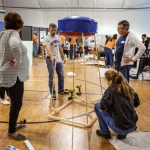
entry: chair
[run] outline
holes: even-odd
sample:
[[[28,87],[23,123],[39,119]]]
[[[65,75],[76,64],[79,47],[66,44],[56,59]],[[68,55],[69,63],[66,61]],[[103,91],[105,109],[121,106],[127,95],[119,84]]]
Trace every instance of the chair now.
[[[144,76],[143,73],[146,72],[144,73],[149,73],[150,76],[150,66],[147,66],[143,69],[142,74],[142,80],[144,80]]]
[[[99,61],[101,57],[104,57],[105,58],[104,48],[100,46],[98,48],[98,59]]]

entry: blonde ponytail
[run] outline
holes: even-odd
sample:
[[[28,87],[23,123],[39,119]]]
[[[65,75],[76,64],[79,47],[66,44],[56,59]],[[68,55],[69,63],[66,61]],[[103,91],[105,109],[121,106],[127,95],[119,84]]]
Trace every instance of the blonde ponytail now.
[[[134,93],[133,89],[129,86],[127,81],[126,80],[123,76],[122,73],[119,72],[115,70],[112,69],[107,71],[106,70],[105,77],[109,82],[111,80],[113,85],[114,83],[117,87],[119,92],[123,93],[130,101],[132,101],[134,97]]]

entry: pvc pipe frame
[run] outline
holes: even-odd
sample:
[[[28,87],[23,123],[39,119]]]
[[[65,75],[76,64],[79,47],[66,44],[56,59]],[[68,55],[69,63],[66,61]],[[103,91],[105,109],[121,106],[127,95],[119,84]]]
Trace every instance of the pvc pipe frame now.
[[[55,120],[59,120],[63,123],[69,124],[73,126],[83,127],[84,128],[91,127],[93,125],[97,118],[96,115],[93,117],[91,115],[89,116],[91,119],[92,120],[88,121],[88,116],[89,114],[87,112],[87,108],[88,106],[93,107],[95,106],[90,104],[87,100],[87,94],[86,94],[86,99],[85,101],[83,98],[82,98],[76,95],[73,95],[76,97],[80,99],[81,100],[75,100],[75,99],[70,101],[66,103],[60,107],[58,108],[50,114],[49,113],[48,118]],[[67,120],[69,119],[54,116],[54,115],[62,110],[71,104],[73,103],[77,103],[83,105],[87,106],[86,107],[86,111],[87,123],[84,123],[72,120]],[[85,66],[85,57],[84,53],[85,51],[83,48],[84,64],[84,71],[85,81],[84,79],[85,83],[85,93],[86,93],[88,92],[86,90],[86,81]],[[82,43],[84,47],[84,40],[83,42],[84,35],[82,32]],[[103,95],[102,86],[101,87],[102,83],[100,78],[100,83],[102,95]],[[95,44],[96,47],[96,38],[94,34]],[[98,64],[98,69],[100,75],[99,63]],[[74,77],[73,79],[73,89],[74,87]],[[73,63],[73,71],[74,69],[74,61]],[[74,56],[74,52],[73,50],[73,54]],[[50,108],[52,107],[51,105]],[[97,61],[98,63],[98,60]]]
[[[78,122],[79,121],[74,121],[64,118],[62,118],[54,116],[56,114],[68,106],[73,103],[82,104],[80,105],[85,105],[87,108],[87,106],[91,107],[95,107],[93,105],[87,104],[84,103],[79,101],[73,100],[72,100],[68,102],[63,105],[54,111],[50,114],[49,113],[48,118],[55,120],[60,120],[61,122],[62,124],[62,122],[68,124],[80,127],[86,128],[92,126],[94,122],[95,122],[97,118],[95,114],[94,118],[93,116],[90,122],[86,123]],[[88,116],[90,114],[86,114],[88,118]],[[91,116],[90,117],[91,119]]]

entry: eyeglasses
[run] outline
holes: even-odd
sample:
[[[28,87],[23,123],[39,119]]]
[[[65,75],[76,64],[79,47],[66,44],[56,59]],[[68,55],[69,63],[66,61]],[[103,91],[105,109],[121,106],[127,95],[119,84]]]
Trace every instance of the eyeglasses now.
[[[121,28],[117,27],[117,30],[121,30],[126,28]]]

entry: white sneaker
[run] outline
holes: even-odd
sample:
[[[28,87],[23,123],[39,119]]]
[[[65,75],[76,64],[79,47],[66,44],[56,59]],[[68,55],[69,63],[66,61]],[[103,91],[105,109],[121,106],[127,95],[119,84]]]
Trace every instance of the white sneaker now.
[[[1,100],[1,103],[5,105],[11,105],[9,104],[11,103],[6,100]]]

